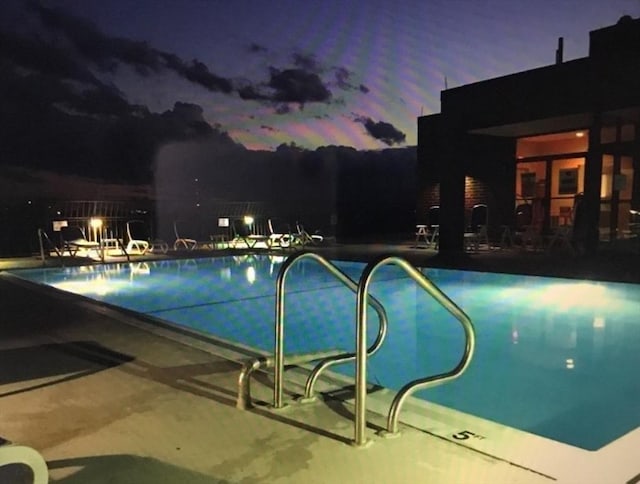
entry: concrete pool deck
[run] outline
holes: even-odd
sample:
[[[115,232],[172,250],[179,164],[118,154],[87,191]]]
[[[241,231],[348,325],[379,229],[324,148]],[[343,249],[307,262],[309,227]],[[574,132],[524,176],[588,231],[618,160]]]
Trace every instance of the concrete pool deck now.
[[[252,392],[258,404],[249,412],[236,409],[237,381],[243,358],[189,337],[170,338],[164,333],[131,324],[126,315],[49,290],[36,290],[0,276],[0,302],[3,336],[0,340],[0,414],[2,418],[1,437],[38,449],[47,461],[52,482],[67,484],[145,483],[203,483],[353,482],[384,483],[416,482],[445,483],[553,483],[556,476],[547,476],[404,425],[399,439],[381,439],[375,435],[375,427],[383,425],[383,417],[370,413],[368,435],[374,443],[364,450],[348,445],[353,436],[352,408],[348,404],[329,399],[307,406],[294,406],[285,410],[271,410],[267,404],[270,400],[269,374],[260,374],[252,381]],[[443,262],[424,250],[378,244],[367,246],[366,251],[356,246],[320,248],[329,257],[368,259],[378,253],[399,252],[418,264],[420,258],[429,258],[431,266]],[[13,261],[4,260],[0,269],[40,266],[40,260],[22,259]],[[491,267],[500,272],[499,259],[508,255],[498,253],[459,262],[488,265],[490,256],[496,260]],[[0,483],[21,481],[7,480],[13,468],[0,468]],[[624,263],[626,277],[632,277],[636,266]],[[559,261],[547,260],[548,267],[556,267]],[[538,270],[544,265],[538,258]]]
[[[546,251],[521,250],[517,248],[504,249],[494,248],[447,256],[428,248],[416,248],[413,242],[380,241],[378,242],[338,244],[307,246],[306,250],[313,251],[329,259],[368,261],[381,254],[401,256],[416,266],[448,268],[479,271],[562,277],[618,282],[640,283],[640,246],[627,247],[622,250],[606,248],[594,255],[578,255],[565,249]],[[78,265],[97,262],[88,258],[70,257],[59,258],[55,257],[48,258],[44,264],[38,255],[33,257],[0,258],[0,271],[14,269],[66,265]],[[227,249],[220,250],[171,251],[167,254],[148,254],[141,256],[131,256],[131,261],[140,261],[167,258],[193,258],[240,254],[242,250]],[[107,262],[126,262],[126,257],[108,257]],[[284,256],[291,255],[291,251],[272,251]],[[263,249],[254,253],[267,253]]]

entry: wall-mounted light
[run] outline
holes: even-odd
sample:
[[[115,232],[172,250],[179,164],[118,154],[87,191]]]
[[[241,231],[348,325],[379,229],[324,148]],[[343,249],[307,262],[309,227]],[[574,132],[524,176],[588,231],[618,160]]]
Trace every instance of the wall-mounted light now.
[[[575,133],[576,137],[581,138],[585,136],[584,132],[579,131]]]
[[[254,219],[253,216],[249,215],[245,215],[243,219],[244,223],[247,225],[251,225],[254,223]]]

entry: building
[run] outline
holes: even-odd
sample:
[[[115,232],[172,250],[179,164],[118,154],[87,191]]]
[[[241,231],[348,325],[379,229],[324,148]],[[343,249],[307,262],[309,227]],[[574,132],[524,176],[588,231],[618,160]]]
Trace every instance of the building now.
[[[418,118],[418,223],[430,205],[440,204],[440,250],[454,253],[463,251],[465,230],[471,205],[485,202],[489,207],[489,225],[492,238],[499,238],[501,227],[514,223],[515,206],[531,202],[538,187],[544,208],[544,230],[548,233],[569,220],[576,195],[584,193],[581,205],[585,251],[596,251],[602,244],[637,237],[636,211],[640,205],[640,135],[637,130],[640,114],[640,20],[624,16],[615,25],[590,32],[589,57],[564,62],[562,56],[562,39],[559,40],[555,64],[527,71],[446,90],[441,93],[441,113]]]

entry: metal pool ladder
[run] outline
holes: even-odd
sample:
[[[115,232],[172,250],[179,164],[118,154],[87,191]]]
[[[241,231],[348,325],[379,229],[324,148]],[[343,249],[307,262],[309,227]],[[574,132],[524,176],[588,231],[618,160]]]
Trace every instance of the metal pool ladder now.
[[[338,268],[324,258],[312,252],[299,252],[287,258],[280,269],[276,282],[275,347],[273,356],[262,356],[246,362],[243,366],[238,381],[238,394],[236,405],[238,409],[245,410],[252,407],[250,388],[251,374],[259,369],[274,368],[273,408],[279,409],[285,406],[283,401],[284,365],[297,365],[320,360],[312,370],[307,378],[304,395],[301,401],[306,402],[315,400],[314,387],[321,373],[333,365],[356,359],[356,353],[335,349],[299,354],[285,355],[284,348],[285,282],[290,269],[297,262],[304,259],[312,259],[324,267],[339,281],[355,293],[358,289],[358,284]],[[388,324],[386,313],[381,303],[371,295],[365,298],[378,314],[379,326],[377,337],[367,350],[367,355],[373,355],[381,346],[386,336]]]
[[[354,446],[363,446],[367,444],[365,436],[366,420],[366,372],[367,356],[364,350],[366,346],[367,308],[366,302],[370,283],[376,271],[381,267],[387,265],[396,265],[403,269],[417,284],[460,322],[465,333],[465,348],[459,363],[450,371],[414,380],[407,383],[398,391],[391,404],[387,420],[386,436],[398,435],[398,420],[400,411],[407,398],[415,392],[458,378],[467,368],[472,358],[475,346],[475,332],[471,321],[464,311],[460,308],[428,278],[406,260],[396,256],[383,256],[368,264],[362,274],[358,286],[357,296],[356,363],[356,380]]]
[[[274,391],[273,404],[274,408],[280,408],[284,406],[282,399],[283,393],[283,379],[285,359],[284,350],[285,285],[287,275],[294,264],[304,259],[310,259],[314,260],[324,267],[343,284],[357,294],[359,285],[333,264],[317,254],[310,252],[300,252],[289,257],[283,264],[279,272],[276,283],[274,373]],[[313,388],[321,373],[332,365],[352,360],[357,358],[357,354],[347,352],[326,357],[319,362],[311,372],[305,385],[304,399],[309,400],[314,398]],[[387,334],[388,321],[386,313],[381,303],[371,295],[364,295],[362,303],[366,306],[370,304],[378,314],[379,322],[379,330],[375,340],[368,349],[365,341],[363,350],[367,356],[372,355],[380,348]],[[309,358],[310,361],[317,358]]]
[[[240,377],[240,394],[248,395],[248,385],[250,373],[261,366],[274,367],[274,383],[273,408],[283,408],[283,378],[285,361],[292,364],[322,359],[311,372],[306,382],[304,400],[314,399],[313,387],[321,372],[332,365],[355,359],[356,363],[354,428],[353,446],[362,447],[368,444],[365,434],[366,426],[366,408],[367,358],[380,348],[386,336],[388,325],[387,315],[381,303],[369,294],[369,285],[374,275],[379,268],[386,265],[395,265],[403,269],[417,284],[460,322],[465,334],[465,348],[459,363],[450,371],[410,381],[401,388],[393,399],[387,418],[387,427],[383,434],[387,436],[398,435],[398,421],[401,408],[408,397],[415,392],[458,378],[467,368],[472,358],[475,346],[475,332],[470,318],[430,280],[406,260],[396,256],[383,256],[373,261],[366,266],[357,284],[333,264],[324,258],[312,252],[300,252],[289,257],[283,264],[278,274],[276,286],[275,343],[274,357],[259,359],[245,366]],[[292,265],[303,259],[312,259],[323,266],[342,283],[356,294],[356,353],[341,353],[334,350],[323,353],[311,353],[307,355],[295,355],[285,358],[284,347],[285,285],[286,277]],[[367,323],[367,309],[370,304],[377,311],[380,324],[377,337],[370,347],[366,346]],[[247,387],[243,390],[244,383]]]

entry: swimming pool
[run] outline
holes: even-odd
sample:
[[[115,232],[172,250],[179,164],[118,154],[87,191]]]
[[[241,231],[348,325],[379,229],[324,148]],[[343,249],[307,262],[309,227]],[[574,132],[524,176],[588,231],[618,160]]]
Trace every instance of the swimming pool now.
[[[640,285],[591,282],[425,268],[424,272],[473,319],[477,335],[475,356],[467,372],[454,382],[416,393],[418,397],[448,408],[592,452],[605,446],[640,426],[640,388],[633,372],[640,367]],[[282,257],[246,256],[14,271],[17,276],[153,316],[263,350],[272,351],[275,283]],[[396,390],[409,380],[451,369],[459,360],[464,343],[461,326],[397,267],[385,266],[377,272],[369,292],[383,303],[389,317],[389,334],[381,350],[368,361],[368,380]],[[314,261],[300,261],[288,275],[285,344],[287,353],[337,348],[353,351],[355,338],[355,296]],[[357,281],[365,264],[338,261],[337,266]],[[370,311],[369,338],[374,338],[377,328],[375,312]],[[335,369],[353,375],[353,362]]]

